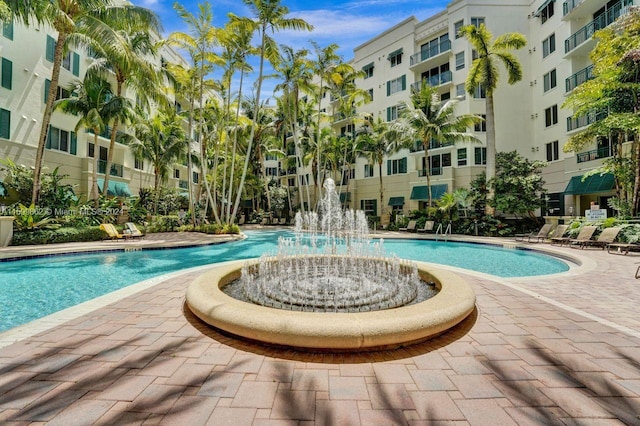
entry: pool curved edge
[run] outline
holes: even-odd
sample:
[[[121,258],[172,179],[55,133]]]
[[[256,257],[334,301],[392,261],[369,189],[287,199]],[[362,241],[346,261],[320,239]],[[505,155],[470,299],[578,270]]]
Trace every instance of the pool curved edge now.
[[[187,306],[199,318],[206,323],[231,334],[268,344],[308,349],[329,350],[367,350],[397,347],[431,338],[460,323],[475,309],[475,294],[469,285],[458,275],[422,262],[415,262],[423,279],[434,280],[441,289],[437,295],[423,302],[398,308],[372,312],[356,313],[318,313],[281,310],[239,301],[222,292],[221,287],[240,276],[245,260],[232,262],[211,269],[197,278],[189,285],[186,295]]]

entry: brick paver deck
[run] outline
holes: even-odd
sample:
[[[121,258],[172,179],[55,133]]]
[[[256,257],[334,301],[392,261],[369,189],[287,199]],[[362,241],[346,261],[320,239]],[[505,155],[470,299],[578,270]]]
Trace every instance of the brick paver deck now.
[[[193,272],[177,276],[0,349],[0,424],[22,424],[46,422],[64,425],[85,424],[254,425],[407,425],[468,424],[472,425],[585,424],[599,425],[640,424],[640,284],[633,277],[640,255],[616,256],[602,251],[561,248],[559,252],[584,256],[585,266],[565,274],[523,279],[498,279],[487,275],[463,273],[477,294],[477,311],[456,328],[428,342],[392,351],[355,354],[309,353],[266,347],[225,336],[202,324],[184,308],[185,287],[200,273]]]

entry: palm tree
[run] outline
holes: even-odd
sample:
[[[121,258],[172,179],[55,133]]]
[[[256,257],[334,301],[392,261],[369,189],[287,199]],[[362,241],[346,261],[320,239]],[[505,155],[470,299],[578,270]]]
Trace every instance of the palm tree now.
[[[478,87],[486,91],[486,179],[488,184],[495,176],[496,139],[495,126],[494,101],[494,92],[497,88],[499,75],[497,61],[501,61],[507,72],[508,82],[511,86],[522,79],[522,67],[518,60],[511,50],[523,48],[526,44],[526,39],[522,34],[516,33],[503,34],[494,40],[492,35],[482,23],[479,27],[469,25],[461,28],[460,35],[466,37],[477,53],[477,58],[473,62],[465,83],[465,90],[472,96]],[[489,203],[494,197],[493,190],[489,184],[489,192],[487,196],[486,215],[494,215],[494,209]]]
[[[148,118],[140,121],[134,126],[136,139],[131,144],[136,157],[146,159],[152,163],[155,176],[154,187],[156,195],[155,208],[157,210],[160,184],[167,181],[172,164],[185,156],[185,142],[186,136],[182,124],[182,120],[172,108],[168,108],[165,112],[160,112],[152,118]]]
[[[366,124],[364,130],[356,138],[358,154],[366,156],[370,164],[377,164],[379,169],[379,178],[380,206],[383,207],[383,196],[384,194],[382,169],[384,158],[393,154],[403,147],[398,143],[398,139],[395,135],[388,122],[384,122],[379,117],[375,122]]]
[[[94,135],[94,149],[98,150],[98,137],[107,127],[109,122],[122,112],[122,110],[130,107],[129,101],[125,98],[114,96],[109,82],[100,77],[88,75],[83,81],[77,80],[72,83],[68,89],[73,94],[71,97],[57,100],[54,104],[54,110],[59,110],[66,113],[80,116],[75,128],[76,133],[82,127],[90,130]],[[99,203],[99,192],[97,180],[97,171],[98,167],[97,160],[98,156],[94,154],[92,180],[92,193],[96,208]],[[105,178],[104,185],[106,189],[107,182]]]
[[[472,115],[453,116],[456,101],[450,100],[445,103],[441,102],[437,89],[423,82],[420,89],[412,92],[411,97],[411,103],[394,125],[394,129],[398,132],[399,136],[406,144],[411,145],[417,140],[422,143],[426,162],[426,173],[428,193],[428,206],[432,205],[432,196],[430,182],[429,147],[432,141],[438,144],[450,144],[459,141],[469,142],[478,140],[475,136],[467,132],[468,128],[483,120],[478,116]]]
[[[167,101],[161,87],[160,71],[153,61],[156,51],[152,37],[151,32],[156,33],[160,31],[160,25],[154,13],[150,12],[149,20],[142,23],[108,19],[104,20],[117,34],[117,44],[106,44],[99,40],[92,40],[90,49],[96,59],[87,70],[89,74],[96,73],[113,78],[115,82],[115,96],[122,97],[125,85],[130,94],[135,94],[138,103],[148,109],[151,100],[160,105],[166,105]],[[131,124],[127,116],[114,118],[110,134],[110,145],[108,151],[106,170],[109,171],[112,164],[119,124]],[[107,172],[103,189],[103,195],[107,195],[108,183],[111,175]]]
[[[282,30],[311,30],[313,27],[301,18],[288,18],[289,9],[281,5],[279,0],[243,0],[243,3],[248,6],[256,16],[254,19],[246,18],[238,21],[239,25],[248,27],[252,32],[258,32],[260,39],[260,55],[258,79],[256,86],[256,102],[253,116],[257,118],[260,104],[260,100],[264,68],[264,61],[266,57],[274,58],[273,54],[277,49],[275,42],[267,34],[267,32],[276,32]],[[254,138],[256,124],[254,120],[251,129],[248,148],[239,188],[237,193],[233,211],[236,212],[240,202],[242,191],[247,172],[250,155]]]
[[[52,71],[49,90],[41,127],[36,154],[34,176],[34,184],[32,194],[32,204],[37,204],[41,185],[41,173],[48,130],[58,87],[61,66],[65,49],[71,44],[87,46],[91,40],[98,40],[106,45],[118,43],[118,34],[104,22],[113,22],[117,20],[134,23],[149,22],[154,19],[154,15],[146,9],[128,4],[115,4],[109,0],[33,0],[27,2],[23,0],[5,0],[18,20],[28,24],[31,19],[51,25],[58,33],[54,50]]]

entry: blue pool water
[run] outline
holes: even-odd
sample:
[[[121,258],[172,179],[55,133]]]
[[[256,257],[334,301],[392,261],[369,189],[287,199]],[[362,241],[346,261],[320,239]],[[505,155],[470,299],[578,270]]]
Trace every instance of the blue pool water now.
[[[141,281],[164,274],[188,268],[226,261],[257,257],[266,251],[275,251],[278,237],[289,234],[282,231],[247,232],[247,240],[230,243],[192,248],[57,256],[6,262],[0,262],[0,332]],[[569,269],[567,264],[555,258],[522,250],[506,249],[486,245],[418,240],[389,240],[384,243],[387,253],[394,253],[403,258],[460,267],[503,277],[530,276],[563,272]]]

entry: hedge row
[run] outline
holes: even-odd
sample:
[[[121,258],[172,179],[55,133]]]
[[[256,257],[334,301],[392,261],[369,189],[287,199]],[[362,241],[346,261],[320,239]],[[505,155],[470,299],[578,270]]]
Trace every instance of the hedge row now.
[[[67,227],[50,230],[20,231],[14,233],[11,245],[16,246],[22,245],[45,244],[76,242],[99,241],[106,238],[108,235],[97,226],[93,227],[79,228],[71,228]]]

